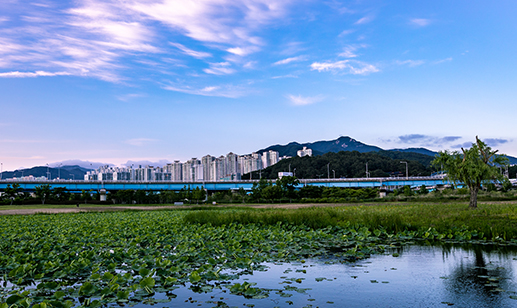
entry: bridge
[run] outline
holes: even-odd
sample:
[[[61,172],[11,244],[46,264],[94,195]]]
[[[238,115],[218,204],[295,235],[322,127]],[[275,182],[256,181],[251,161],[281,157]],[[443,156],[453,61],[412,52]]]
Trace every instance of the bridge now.
[[[30,192],[35,191],[36,186],[48,184],[51,188],[60,187],[65,187],[69,192],[94,191],[99,191],[104,188],[107,191],[130,190],[135,190],[158,191],[167,190],[178,191],[182,189],[188,189],[203,188],[210,192],[214,191],[237,190],[241,188],[249,192],[254,184],[259,180],[253,180],[206,182],[189,182],[143,181],[95,181],[73,180],[53,180],[35,181],[13,180],[0,180],[0,190],[4,190],[7,186],[15,183],[19,184],[22,190]],[[412,187],[444,185],[449,183],[441,177],[406,177],[402,178],[350,178],[328,179],[299,179],[300,183],[297,187],[300,188],[307,185],[331,187],[354,188],[361,188],[374,187],[391,189],[408,185]]]

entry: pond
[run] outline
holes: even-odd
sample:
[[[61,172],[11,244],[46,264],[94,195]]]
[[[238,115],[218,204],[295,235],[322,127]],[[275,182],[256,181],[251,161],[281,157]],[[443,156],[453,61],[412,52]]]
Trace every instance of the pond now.
[[[265,263],[265,270],[245,275],[226,284],[216,285],[212,291],[198,293],[194,292],[186,286],[178,288],[170,294],[155,294],[154,299],[171,300],[167,303],[154,303],[154,307],[344,307],[517,307],[517,273],[513,270],[517,263],[517,248],[508,246],[444,244],[440,246],[428,246],[410,245],[391,250],[382,255],[373,255],[369,258],[355,263],[341,263],[334,260],[308,260],[296,263]],[[246,298],[241,295],[231,294],[230,289],[236,283],[243,285],[257,283],[247,287],[260,289],[258,298]],[[133,307],[146,307],[154,301],[137,304]]]

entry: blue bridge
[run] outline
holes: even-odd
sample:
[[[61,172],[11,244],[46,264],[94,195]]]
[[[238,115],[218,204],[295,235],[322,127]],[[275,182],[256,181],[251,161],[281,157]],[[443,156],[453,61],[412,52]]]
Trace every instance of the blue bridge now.
[[[72,180],[29,181],[15,180],[0,180],[0,191],[5,189],[9,185],[16,183],[20,185],[21,189],[29,192],[34,191],[37,186],[47,184],[52,188],[59,187],[64,187],[69,191],[73,192],[90,191],[99,191],[104,188],[107,191],[130,190],[135,190],[158,191],[167,190],[178,191],[182,189],[188,189],[203,188],[210,192],[214,191],[237,190],[241,188],[250,191],[253,184],[259,180],[230,181],[226,182],[172,182],[158,181],[152,182],[130,181],[94,181]],[[409,177],[407,178],[351,178],[329,179],[301,179],[298,188],[308,185],[317,186],[351,188],[359,188],[374,187],[392,189],[408,185],[412,187],[422,186],[433,187],[439,185],[451,184],[440,177]]]

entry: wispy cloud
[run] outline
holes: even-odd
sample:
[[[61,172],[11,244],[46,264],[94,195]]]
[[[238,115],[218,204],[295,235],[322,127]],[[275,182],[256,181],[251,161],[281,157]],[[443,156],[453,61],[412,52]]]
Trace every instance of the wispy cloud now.
[[[258,62],[256,61],[250,61],[246,62],[243,66],[243,68],[250,69],[254,69],[256,66]]]
[[[346,29],[348,30],[344,30],[338,35],[339,37],[346,36],[356,31],[352,29]]]
[[[374,20],[374,16],[370,15],[368,16],[366,16],[361,18],[354,23],[355,24],[357,25],[366,24]]]
[[[359,56],[356,53],[357,50],[361,48],[365,48],[368,46],[364,44],[351,44],[344,47],[342,52],[338,55],[341,57],[352,58]]]
[[[488,138],[486,139],[484,139],[483,142],[485,142],[488,146],[493,147],[498,146],[502,144],[508,143],[510,141],[506,139]]]
[[[8,72],[0,73],[0,78],[31,78],[43,76],[47,77],[54,76],[60,76],[71,75],[70,73],[66,72],[47,72],[43,71],[29,72],[23,72],[16,71],[12,72]]]
[[[130,93],[132,94],[128,94],[117,96],[117,99],[121,101],[127,102],[131,100],[147,96],[143,94],[134,93]]]
[[[157,1],[132,0],[128,1],[110,0],[77,0],[66,4],[58,10],[55,4],[47,1],[39,3],[44,5],[23,4],[19,18],[21,23],[10,23],[2,29],[0,37],[0,67],[9,70],[3,77],[53,76],[47,75],[13,73],[22,70],[48,72],[57,71],[77,76],[92,77],[112,82],[121,82],[135,75],[124,76],[126,71],[133,71],[133,63],[143,63],[138,57],[155,53],[166,54],[171,47],[177,48],[189,56],[200,59],[212,57],[221,50],[240,57],[259,51],[264,44],[264,40],[258,35],[266,25],[285,16],[293,0],[228,0],[182,1],[165,0]],[[211,52],[195,50],[176,42],[169,43],[162,38],[169,33],[185,36],[209,46]],[[233,73],[234,69],[216,65],[207,69],[205,73],[218,75]],[[166,71],[156,63],[147,67],[158,72]],[[0,22],[3,26],[9,18],[0,16]],[[181,66],[169,67],[169,70],[179,69]]]
[[[195,95],[207,96],[220,97],[233,98],[237,98],[242,97],[250,93],[250,91],[240,86],[231,85],[231,84],[224,85],[196,87],[180,84],[171,83],[162,87],[166,90],[178,92]]]
[[[454,59],[451,57],[449,57],[444,59],[438,60],[433,62],[432,64],[439,64],[447,62],[450,62]]]
[[[122,166],[130,167],[131,166],[135,167],[140,165],[143,166],[163,166],[171,162],[168,160],[156,158],[138,158],[140,159],[133,160],[129,160],[125,163],[122,164]]]
[[[279,76],[270,77],[273,79],[288,78],[297,78],[300,76],[293,74],[289,74],[285,75]]]
[[[155,139],[143,138],[135,138],[133,139],[129,139],[125,141],[125,143],[130,145],[137,146],[143,146],[151,143],[159,141]]]
[[[224,75],[231,74],[235,73],[236,71],[229,66],[232,65],[228,62],[222,62],[218,63],[210,63],[210,68],[204,69],[203,71],[208,74],[220,75]]]
[[[136,12],[152,19],[179,30],[187,36],[202,42],[229,43],[247,43],[255,46],[261,40],[253,34],[254,30],[265,24],[286,14],[286,8],[292,1],[250,0],[243,1],[225,0],[216,1],[164,1],[151,3],[147,2],[130,2],[129,7]]]
[[[353,60],[341,60],[343,61],[331,62],[327,62],[321,63],[319,62],[315,62],[310,65],[311,70],[316,70],[320,72],[325,71],[343,71],[344,73],[356,75],[366,75],[372,73],[379,72],[379,69],[373,65],[364,62]]]
[[[251,46],[249,47],[238,47],[228,48],[226,51],[233,54],[240,56],[245,56],[258,51],[259,49],[259,48],[255,46]]]
[[[469,148],[474,144],[471,142],[464,142],[464,143],[452,145],[451,148],[456,149],[465,148]]]
[[[213,57],[211,56],[213,55],[207,52],[202,52],[193,50],[181,44],[177,43],[173,43],[171,42],[170,44],[175,47],[179,49],[185,54],[186,54],[195,58],[201,59],[209,57]]]
[[[487,145],[491,147],[495,147],[500,145],[505,144],[511,141],[511,140],[506,139],[492,138],[486,138],[481,140],[487,144]],[[452,148],[470,148],[475,143],[471,141],[470,142],[466,142],[459,144],[453,145]]]
[[[414,67],[419,66],[424,64],[426,62],[423,60],[406,60],[400,61],[402,60],[399,60],[395,61],[395,64],[400,65],[406,65],[410,67]]]
[[[450,136],[438,137],[429,135],[417,134],[409,134],[407,135],[399,136],[396,141],[396,142],[404,144],[416,145],[425,146],[442,146],[458,140],[462,138],[458,136]]]
[[[292,57],[277,61],[278,62],[273,63],[273,65],[284,65],[293,62],[305,61],[308,58],[305,56],[298,56],[296,57]]]
[[[409,23],[414,26],[423,27],[427,26],[433,22],[429,19],[417,18],[412,18],[414,19],[410,19]]]
[[[319,102],[321,102],[324,98],[325,97],[321,95],[315,96],[311,96],[313,97],[308,96],[294,95],[290,94],[286,96],[288,98],[292,105],[299,106],[303,106],[313,104]]]
[[[288,56],[303,52],[303,51],[307,49],[304,45],[305,43],[297,41],[293,41],[288,43],[287,43],[281,47],[282,49],[280,53],[280,54]]]

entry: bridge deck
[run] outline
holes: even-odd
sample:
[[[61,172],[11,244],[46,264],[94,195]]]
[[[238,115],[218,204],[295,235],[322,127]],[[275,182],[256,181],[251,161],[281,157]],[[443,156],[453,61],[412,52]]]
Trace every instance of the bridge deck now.
[[[158,181],[154,182],[130,181],[94,181],[70,180],[31,181],[0,180],[0,191],[14,183],[18,183],[24,191],[34,191],[36,186],[47,184],[53,187],[64,187],[70,191],[75,191],[90,190],[97,191],[101,189],[106,189],[107,191],[120,190],[143,190],[152,191],[171,190],[178,191],[185,188],[186,189],[204,188],[210,191],[219,191],[242,188],[246,190],[251,190],[253,184],[259,180],[230,181],[226,182],[175,182]],[[297,187],[302,187],[306,185],[333,187],[365,188],[368,187],[398,187],[408,185],[413,187],[422,185],[431,186],[450,183],[441,178],[433,177],[410,177],[408,178],[354,178],[332,179],[300,179],[300,183]]]

